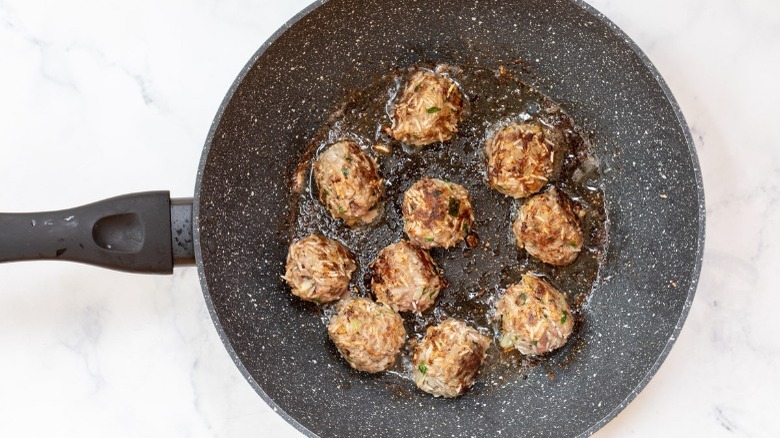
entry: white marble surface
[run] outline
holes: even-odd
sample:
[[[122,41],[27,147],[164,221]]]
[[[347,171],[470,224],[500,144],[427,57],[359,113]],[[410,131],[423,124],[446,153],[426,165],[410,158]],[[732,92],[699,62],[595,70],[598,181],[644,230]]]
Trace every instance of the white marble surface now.
[[[776,436],[780,427],[780,351],[776,271],[780,265],[780,150],[776,132],[780,94],[780,4],[774,0],[633,0],[593,0],[589,1],[623,28],[646,52],[670,84],[693,131],[702,165],[707,199],[707,247],[699,291],[680,339],[654,379],[631,405],[595,436],[605,437],[708,436]],[[63,208],[126,192],[169,188],[174,196],[191,196],[201,147],[213,116],[227,88],[250,55],[280,25],[306,5],[308,0],[263,1],[237,0],[141,0],[130,2],[87,0],[56,1],[0,0],[0,211],[26,211]],[[0,265],[0,436],[147,437],[300,436],[266,406],[243,379],[227,355],[208,316],[193,267],[167,277],[129,275],[76,264],[45,262]]]

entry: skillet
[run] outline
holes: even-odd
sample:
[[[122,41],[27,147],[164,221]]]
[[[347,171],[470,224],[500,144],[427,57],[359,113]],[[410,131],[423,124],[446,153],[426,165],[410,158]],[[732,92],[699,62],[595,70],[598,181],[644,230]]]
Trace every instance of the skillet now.
[[[702,182],[688,129],[667,87],[646,58],[615,26],[583,3],[567,1],[390,2],[332,0],[309,7],[276,33],[251,59],[230,90],[215,119],[203,153],[193,202],[171,202],[166,192],[136,194],[65,212],[3,215],[0,219],[0,261],[42,258],[84,261],[121,269],[145,272],[169,272],[175,263],[197,263],[207,305],[227,349],[251,385],[296,428],[311,436],[406,435],[441,436],[549,435],[558,436],[589,435],[615,416],[644,386],[666,356],[683,323],[693,296],[700,266],[704,224]],[[329,350],[323,328],[309,307],[296,305],[278,279],[284,263],[291,178],[312,136],[347,90],[360,89],[391,68],[429,61],[475,60],[492,65],[522,60],[530,73],[524,79],[561,104],[572,117],[593,133],[594,154],[600,159],[605,198],[611,221],[610,242],[599,282],[585,309],[584,350],[551,381],[541,367],[531,372],[526,381],[490,392],[478,390],[458,400],[441,400],[411,391],[400,396],[389,393],[384,379],[351,373]]]

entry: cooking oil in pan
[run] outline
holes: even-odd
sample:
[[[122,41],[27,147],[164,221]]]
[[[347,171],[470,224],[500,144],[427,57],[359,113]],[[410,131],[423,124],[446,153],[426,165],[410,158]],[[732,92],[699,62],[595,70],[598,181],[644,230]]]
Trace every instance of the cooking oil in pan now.
[[[401,204],[404,191],[422,177],[427,176],[459,183],[469,191],[476,219],[473,228],[479,243],[473,248],[463,243],[453,248],[431,250],[431,254],[443,270],[449,286],[439,295],[435,307],[419,315],[403,314],[410,341],[402,351],[402,357],[388,374],[411,379],[411,357],[413,344],[424,336],[427,327],[449,317],[464,320],[495,340],[473,391],[484,392],[527,376],[532,367],[544,363],[551,377],[555,366],[564,366],[576,358],[584,343],[578,333],[587,321],[582,318],[581,308],[596,281],[607,241],[607,222],[598,166],[585,135],[559,106],[537,91],[526,85],[508,70],[470,66],[446,67],[465,97],[464,117],[459,126],[460,132],[450,141],[419,148],[406,147],[385,135],[385,128],[391,125],[392,104],[411,69],[394,71],[364,90],[354,91],[313,139],[309,151],[299,169],[300,190],[293,193],[289,239],[294,240],[316,232],[343,242],[355,255],[359,266],[353,278],[353,294],[371,297],[368,266],[382,248],[404,238]],[[518,249],[511,229],[520,202],[491,189],[487,184],[483,152],[485,140],[494,132],[512,122],[534,118],[553,126],[565,135],[565,154],[559,175],[552,183],[568,194],[584,212],[581,222],[585,239],[583,250],[573,264],[563,267],[546,265]],[[516,352],[504,352],[498,347],[499,327],[493,317],[496,302],[508,285],[518,281],[524,272],[532,272],[543,276],[568,296],[577,322],[575,330],[566,346],[544,358],[527,358]],[[370,225],[351,229],[331,217],[317,200],[317,189],[311,178],[311,163],[321,149],[342,138],[353,139],[378,162],[385,185],[381,218]],[[322,322],[326,325],[334,306],[324,306]]]

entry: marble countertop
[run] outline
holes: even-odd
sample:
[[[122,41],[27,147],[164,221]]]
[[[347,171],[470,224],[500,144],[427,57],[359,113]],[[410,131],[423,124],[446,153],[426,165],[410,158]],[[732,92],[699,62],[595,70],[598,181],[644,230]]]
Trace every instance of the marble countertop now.
[[[692,130],[702,167],[707,201],[707,241],[700,286],[689,317],[672,352],[648,386],[622,413],[594,436],[604,437],[709,436],[775,437],[780,429],[780,345],[776,312],[780,305],[774,273],[780,265],[780,148],[774,131],[780,99],[780,3],[773,0],[732,1],[722,0],[588,0],[632,37],[657,66],[678,100]],[[31,211],[65,208],[128,192],[168,188],[174,196],[191,196],[202,145],[217,107],[235,76],[259,45],[310,0],[225,0],[52,1],[0,0],[0,211]],[[0,265],[0,436],[147,437],[188,437],[301,436],[256,395],[229,358],[209,317],[194,268],[177,269],[173,276],[130,275],[72,263],[41,262]]]

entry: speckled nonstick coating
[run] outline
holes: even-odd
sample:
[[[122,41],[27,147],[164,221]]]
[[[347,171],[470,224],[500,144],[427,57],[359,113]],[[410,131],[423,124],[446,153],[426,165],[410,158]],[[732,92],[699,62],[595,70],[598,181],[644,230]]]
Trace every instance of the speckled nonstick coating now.
[[[477,0],[441,2],[432,0],[333,0],[307,8],[276,33],[252,58],[231,89],[214,122],[199,169],[194,211],[197,262],[207,303],[231,357],[260,396],[300,431],[311,436],[571,436],[591,434],[622,410],[647,383],[667,355],[688,313],[698,279],[704,238],[704,201],[699,167],[690,134],[672,95],[646,57],[617,27],[583,2],[558,0]],[[585,128],[594,132],[593,143],[601,168],[610,223],[607,260],[596,288],[584,308],[583,349],[550,380],[544,367],[537,367],[524,380],[490,389],[479,383],[464,397],[446,400],[388,384],[388,378],[353,372],[335,355],[315,308],[293,298],[280,280],[287,249],[286,222],[289,213],[290,179],[311,137],[349,90],[363,87],[392,68],[428,60],[496,65],[520,59],[528,72],[525,79],[558,102]]]

